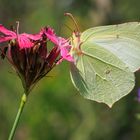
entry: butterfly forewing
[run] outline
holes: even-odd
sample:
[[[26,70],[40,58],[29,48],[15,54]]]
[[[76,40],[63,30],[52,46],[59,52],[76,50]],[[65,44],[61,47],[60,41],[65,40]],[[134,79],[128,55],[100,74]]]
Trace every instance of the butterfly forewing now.
[[[91,42],[98,45],[99,47],[104,48],[110,52],[111,52],[123,61],[130,69],[133,72],[137,71],[140,67],[140,24],[137,22],[129,22],[131,23],[127,23],[116,25],[105,26],[97,27],[89,29],[82,33],[81,37],[81,41],[84,42],[90,41]]]

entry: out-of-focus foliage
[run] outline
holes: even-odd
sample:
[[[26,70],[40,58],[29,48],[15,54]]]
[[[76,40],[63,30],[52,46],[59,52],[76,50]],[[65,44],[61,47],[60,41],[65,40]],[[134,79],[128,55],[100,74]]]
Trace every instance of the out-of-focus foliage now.
[[[137,89],[140,85],[140,73],[137,71],[136,78],[136,86],[132,93],[125,97],[114,105],[113,109],[109,109],[106,105],[83,99],[74,88],[70,80],[69,73],[69,63],[64,62],[58,66],[46,77],[41,81],[38,84],[30,95],[24,110],[16,133],[15,140],[94,140],[92,139],[99,140],[139,140],[140,136],[140,119],[139,121],[140,105],[136,100],[137,94]],[[0,0],[0,23],[1,23],[7,26],[14,25],[16,20],[20,20],[20,28],[21,32],[35,33],[39,31],[41,26],[53,26],[59,35],[68,37],[71,35],[71,31],[63,24],[65,24],[74,30],[73,24],[69,18],[63,16],[64,12],[71,12],[77,20],[82,31],[88,28],[96,25],[115,24],[130,21],[139,21],[139,10],[140,0],[134,0],[85,0],[34,0],[11,0],[13,1],[5,0]],[[0,60],[0,140],[6,140],[10,130],[18,107],[20,98],[23,92],[20,81],[11,68],[6,62]]]

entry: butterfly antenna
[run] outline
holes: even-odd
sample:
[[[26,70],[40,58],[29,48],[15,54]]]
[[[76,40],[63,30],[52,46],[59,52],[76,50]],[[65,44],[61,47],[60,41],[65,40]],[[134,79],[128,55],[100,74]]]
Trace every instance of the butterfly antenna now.
[[[74,24],[76,28],[77,37],[78,36],[80,36],[80,30],[78,25],[76,21],[71,13],[64,13],[64,15],[70,17],[74,23]]]

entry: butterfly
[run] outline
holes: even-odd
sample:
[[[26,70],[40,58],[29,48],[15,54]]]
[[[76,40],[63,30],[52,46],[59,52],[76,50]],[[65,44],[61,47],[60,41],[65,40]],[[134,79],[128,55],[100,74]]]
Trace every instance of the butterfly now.
[[[79,92],[83,96],[88,99],[107,104],[110,108],[117,101],[131,92],[135,85],[135,78],[134,74],[140,67],[140,22],[130,22],[116,25],[112,25],[95,27],[88,29],[81,34],[78,30],[74,32],[71,39],[71,43],[72,47],[70,52],[75,62],[71,64],[70,74],[72,82]]]

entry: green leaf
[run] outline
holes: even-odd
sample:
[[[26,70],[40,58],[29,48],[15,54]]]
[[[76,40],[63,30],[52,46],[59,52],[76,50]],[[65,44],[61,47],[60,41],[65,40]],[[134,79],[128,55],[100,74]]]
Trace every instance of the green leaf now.
[[[134,72],[140,68],[140,24],[133,22],[124,24],[107,26],[97,27],[89,29],[82,33],[80,38],[73,36],[71,53],[75,60],[75,64],[72,64],[71,69],[71,78],[74,85],[83,96],[88,99],[107,104],[110,107],[117,101],[129,93],[134,88],[135,82]]]

